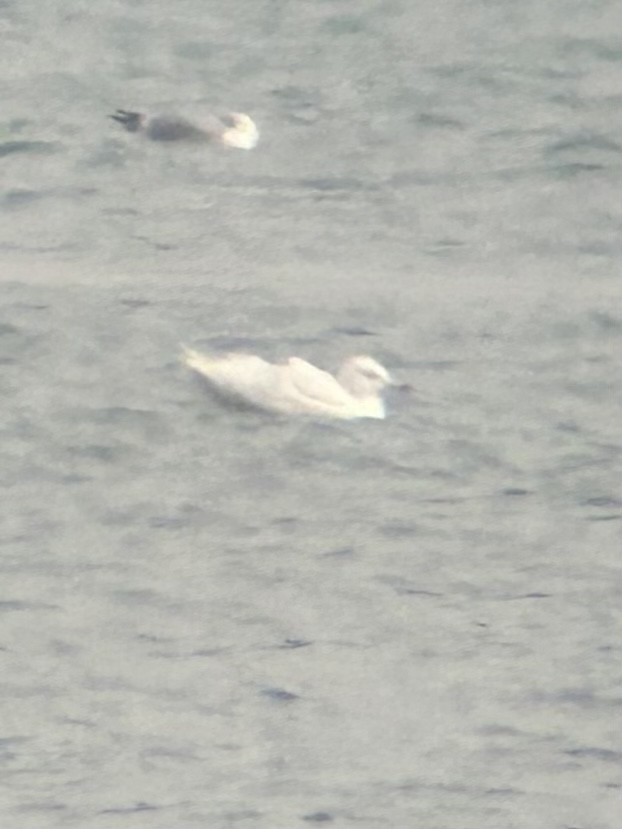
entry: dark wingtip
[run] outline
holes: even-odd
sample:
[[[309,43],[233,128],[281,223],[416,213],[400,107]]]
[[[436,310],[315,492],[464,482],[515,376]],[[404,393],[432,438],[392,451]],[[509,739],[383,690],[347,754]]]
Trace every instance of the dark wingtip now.
[[[121,124],[130,132],[137,132],[141,127],[144,116],[141,113],[129,111],[122,109],[117,109],[115,113],[107,116]]]

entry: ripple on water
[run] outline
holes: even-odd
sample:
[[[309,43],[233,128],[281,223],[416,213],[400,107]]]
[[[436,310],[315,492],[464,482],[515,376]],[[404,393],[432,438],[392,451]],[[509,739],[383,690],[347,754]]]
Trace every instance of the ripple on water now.
[[[0,157],[18,153],[24,153],[38,155],[45,155],[55,153],[60,146],[55,143],[38,141],[16,140],[0,143]]]

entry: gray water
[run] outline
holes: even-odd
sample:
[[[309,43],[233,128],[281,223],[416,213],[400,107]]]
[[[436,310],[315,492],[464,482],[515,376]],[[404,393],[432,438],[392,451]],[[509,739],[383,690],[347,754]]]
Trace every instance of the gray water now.
[[[0,826],[10,828],[283,829],[315,825],[429,829],[618,829],[622,812],[622,609],[620,605],[621,434],[622,8],[616,0],[528,2],[370,0],[37,2],[0,1],[2,52],[0,291],[2,551],[0,555]],[[347,354],[371,353],[415,391],[393,397],[386,422],[326,423],[281,418],[222,404],[178,362],[181,342],[206,350],[245,349],[275,360],[295,353],[331,369]],[[247,110],[259,123],[263,140],[252,153],[146,144],[105,117],[118,107],[163,111]]]

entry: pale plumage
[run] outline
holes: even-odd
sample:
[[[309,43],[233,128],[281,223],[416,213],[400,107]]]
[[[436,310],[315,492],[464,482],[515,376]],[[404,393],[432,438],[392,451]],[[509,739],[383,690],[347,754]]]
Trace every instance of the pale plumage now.
[[[182,357],[186,365],[204,377],[221,393],[266,410],[289,414],[302,414],[341,419],[372,418],[381,419],[385,417],[385,408],[381,393],[392,381],[386,369],[370,356],[351,357],[343,363],[336,377],[297,357],[292,357],[282,364],[270,363],[255,355],[233,354],[212,357],[186,348]]]

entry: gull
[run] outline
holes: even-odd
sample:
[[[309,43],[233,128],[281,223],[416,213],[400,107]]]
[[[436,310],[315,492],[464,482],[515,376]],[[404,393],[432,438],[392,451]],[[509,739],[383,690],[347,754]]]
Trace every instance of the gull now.
[[[182,357],[184,363],[203,377],[220,393],[262,409],[292,415],[306,415],[343,419],[369,418],[384,419],[386,414],[382,393],[386,386],[395,385],[386,369],[370,356],[353,356],[344,362],[335,376],[298,357],[290,357],[286,362],[279,364],[270,363],[256,355],[233,353],[217,356],[210,356],[185,347]]]
[[[143,113],[119,109],[109,117],[123,125],[128,132],[144,134],[148,138],[155,141],[172,141],[201,142],[217,141],[225,146],[240,149],[253,149],[259,140],[259,132],[256,125],[249,115],[235,112],[221,118],[210,116],[204,124],[195,123],[183,117],[172,115],[160,115],[150,116]]]

